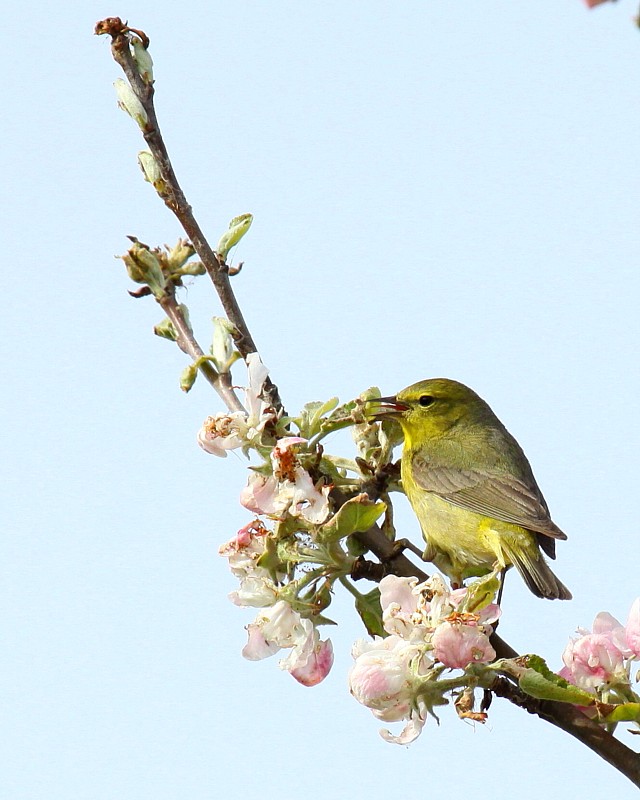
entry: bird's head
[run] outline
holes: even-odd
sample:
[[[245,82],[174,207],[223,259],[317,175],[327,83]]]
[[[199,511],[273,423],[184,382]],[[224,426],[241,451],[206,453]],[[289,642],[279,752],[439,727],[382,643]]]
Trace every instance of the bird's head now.
[[[438,437],[458,425],[465,427],[488,421],[494,415],[488,405],[472,390],[463,384],[449,379],[436,378],[422,381],[405,388],[396,395],[368,401],[371,415],[380,420],[387,418],[395,419],[402,427],[406,443],[410,446],[426,439]]]

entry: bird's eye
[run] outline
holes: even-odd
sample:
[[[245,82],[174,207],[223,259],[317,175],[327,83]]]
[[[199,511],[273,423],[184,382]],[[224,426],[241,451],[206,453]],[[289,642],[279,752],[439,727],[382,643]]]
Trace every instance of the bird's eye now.
[[[419,404],[423,407],[427,407],[431,405],[434,401],[434,397],[430,395],[423,395],[419,397]]]

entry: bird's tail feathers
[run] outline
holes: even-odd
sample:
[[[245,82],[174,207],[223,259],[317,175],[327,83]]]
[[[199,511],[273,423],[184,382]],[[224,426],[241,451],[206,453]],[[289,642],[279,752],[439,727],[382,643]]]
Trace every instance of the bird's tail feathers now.
[[[553,572],[539,551],[533,555],[526,552],[506,552],[510,559],[533,594],[540,598],[568,600],[572,598],[572,594]]]

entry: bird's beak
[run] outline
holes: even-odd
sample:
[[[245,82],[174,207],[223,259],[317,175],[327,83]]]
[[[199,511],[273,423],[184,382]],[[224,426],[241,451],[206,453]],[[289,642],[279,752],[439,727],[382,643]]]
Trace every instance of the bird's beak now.
[[[374,398],[366,400],[367,408],[367,413],[374,417],[378,418],[399,416],[410,408],[407,404],[400,401],[394,396],[388,397]]]

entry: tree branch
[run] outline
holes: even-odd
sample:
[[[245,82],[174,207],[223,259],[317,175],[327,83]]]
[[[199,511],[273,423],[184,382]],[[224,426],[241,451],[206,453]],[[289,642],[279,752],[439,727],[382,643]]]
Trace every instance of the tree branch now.
[[[498,676],[490,688],[491,692],[508,700],[515,705],[561,729],[581,742],[623,774],[635,785],[640,787],[640,755],[627,746],[599,725],[588,718],[574,705],[546,700],[539,700],[528,695],[515,684],[506,678]]]

